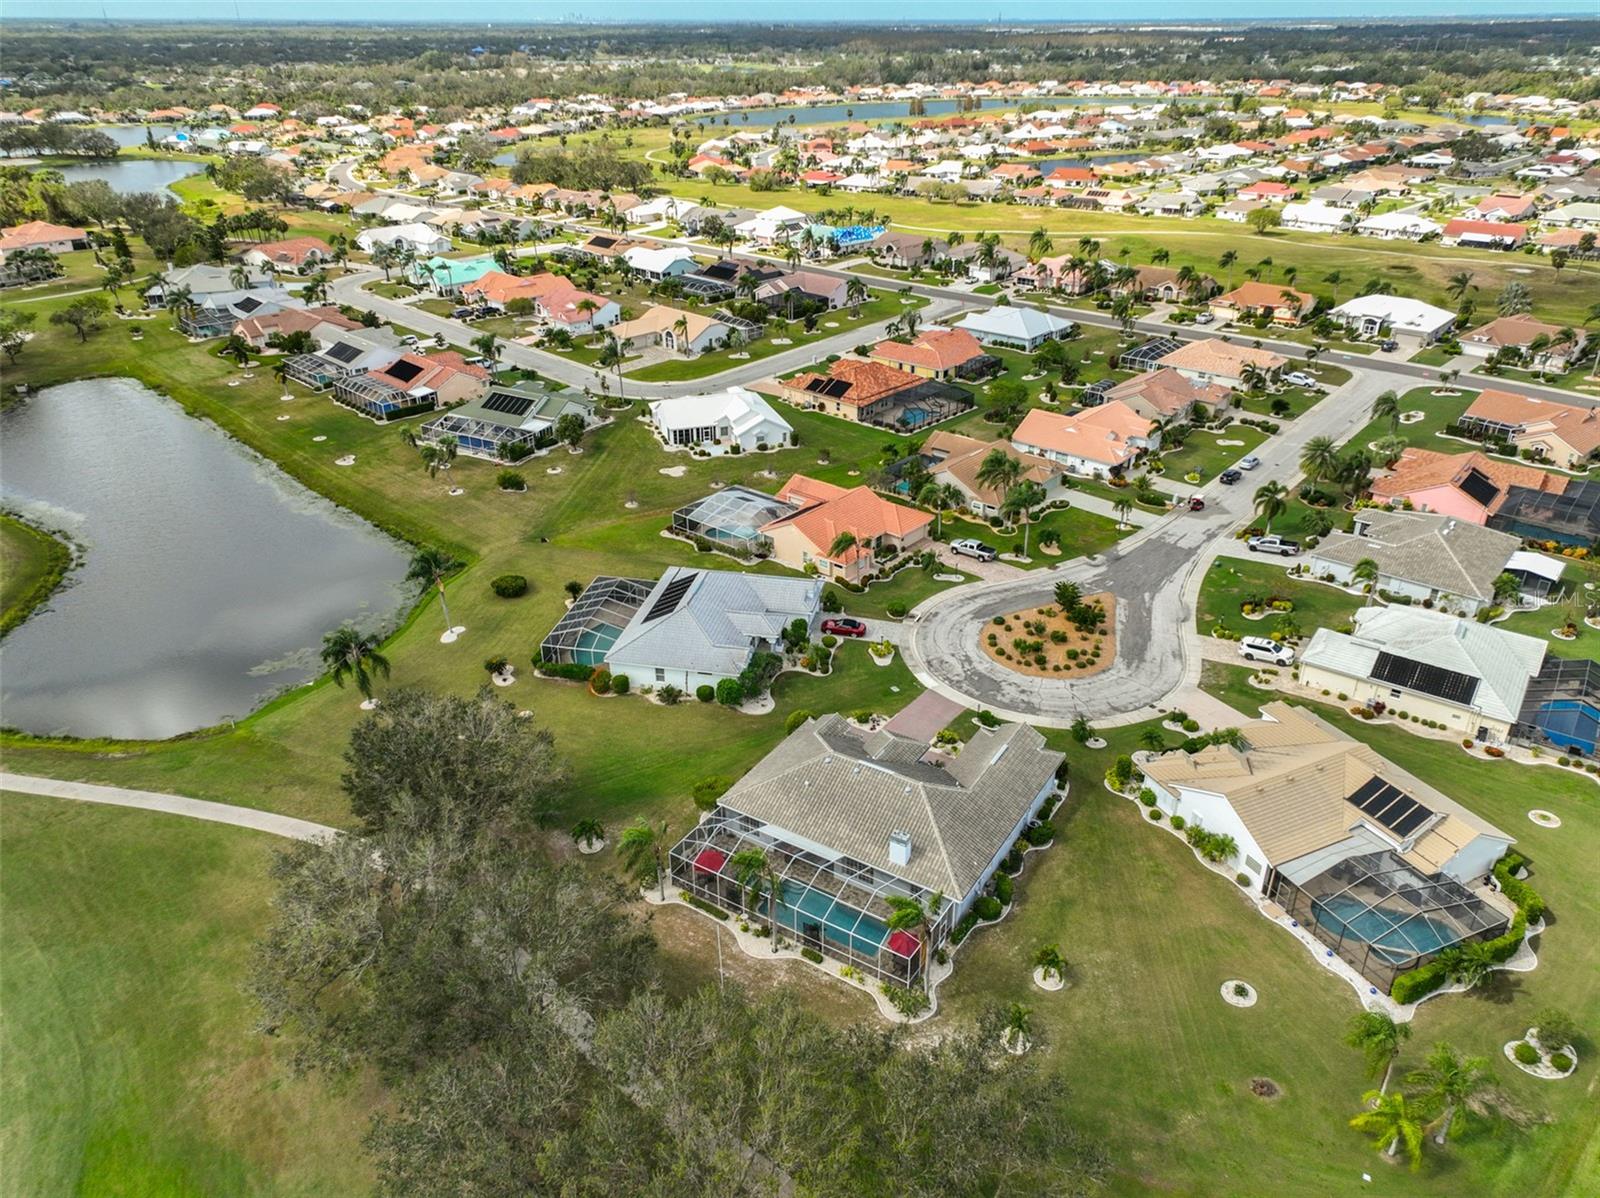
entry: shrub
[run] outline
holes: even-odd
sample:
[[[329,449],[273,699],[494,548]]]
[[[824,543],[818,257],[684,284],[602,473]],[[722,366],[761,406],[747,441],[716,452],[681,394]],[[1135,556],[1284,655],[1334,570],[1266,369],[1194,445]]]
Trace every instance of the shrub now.
[[[785,732],[791,734],[808,719],[812,718],[812,712],[805,709],[800,709],[793,712],[785,719]]]
[[[1155,792],[1150,787],[1142,787],[1138,793],[1138,801],[1147,808],[1155,806],[1157,799]]]
[[[1503,894],[1513,903],[1528,922],[1535,922],[1545,913],[1546,908],[1541,896],[1524,881],[1515,877],[1515,873],[1526,864],[1526,859],[1516,852],[1509,852],[1494,865],[1493,872]]]
[[[745,699],[744,688],[737,678],[725,678],[718,681],[716,685],[716,701],[722,705],[731,707],[740,705]]]
[[[695,908],[720,920],[726,920],[730,917],[726,911],[686,891],[680,893],[684,901]]]
[[[1182,721],[1182,726],[1185,731],[1190,733],[1194,733],[1198,731],[1200,727],[1199,722],[1191,718],[1187,718]]]
[[[898,619],[904,617],[907,613],[907,605],[903,602],[898,600],[888,604],[886,609],[890,617]]]
[[[518,574],[505,574],[495,577],[490,583],[492,592],[497,596],[505,599],[520,597],[526,594],[529,588],[528,580],[525,576]]]
[[[880,991],[900,1014],[908,1018],[914,1018],[928,1010],[931,1004],[929,996],[921,989],[905,987],[885,982],[880,984]]]
[[[505,469],[498,472],[496,479],[498,488],[503,491],[520,492],[526,491],[527,487],[525,476],[521,472]]]
[[[1236,874],[1236,883],[1242,887],[1247,888],[1251,885],[1252,880],[1249,875],[1241,871]]]
[[[1564,1053],[1558,1052],[1552,1055],[1549,1060],[1550,1066],[1559,1072],[1564,1073],[1570,1071],[1573,1065],[1573,1059]]]
[[[709,703],[713,701],[715,697],[715,688],[710,684],[701,684],[696,689],[696,698],[703,703]]]
[[[824,959],[822,954],[814,948],[807,946],[801,948],[801,954],[804,959],[814,964],[821,965]]]
[[[1032,845],[1036,847],[1045,845],[1051,842],[1055,836],[1055,830],[1052,821],[1044,820],[1024,832],[1024,838]]]
[[[630,678],[626,675],[613,675],[611,682],[611,692],[616,695],[626,695],[630,689]]]
[[[1013,900],[1014,890],[1014,883],[1012,878],[1003,872],[994,877],[994,893],[997,900],[1004,906],[1009,906]]]
[[[1516,1060],[1525,1065],[1533,1066],[1539,1064],[1543,1059],[1538,1049],[1526,1041],[1521,1041],[1514,1047],[1513,1054]]]
[[[1534,1019],[1535,1038],[1541,1046],[1551,1051],[1575,1045],[1581,1036],[1574,1020],[1562,1010],[1555,1008],[1547,1008],[1540,1011]]]
[[[1170,824],[1176,830],[1182,831],[1186,826],[1186,821],[1184,817],[1175,815],[1171,819]]]
[[[1163,817],[1162,811],[1158,808],[1150,808],[1148,812],[1149,819],[1153,822],[1160,822]]]
[[[987,728],[993,728],[998,727],[1001,722],[999,718],[986,709],[980,709],[977,713],[977,718],[980,724]]]
[[[591,665],[576,663],[553,663],[535,659],[534,666],[539,673],[548,676],[583,682],[587,682],[595,669]]]
[[[978,923],[978,916],[976,910],[969,910],[952,931],[950,938],[952,944],[959,945]]]
[[[979,920],[988,921],[999,918],[1003,912],[1003,905],[1000,900],[992,896],[982,896],[975,901],[972,909],[977,915]]]
[[[604,695],[610,693],[612,684],[612,676],[609,671],[603,668],[599,668],[594,671],[590,678],[590,687],[597,695]]]
[[[502,655],[486,659],[484,663],[485,670],[491,674],[502,674],[509,668],[509,660]]]
[[[703,811],[708,811],[714,808],[718,799],[733,785],[734,779],[723,775],[715,775],[704,778],[693,785],[691,795],[696,807]]]
[[[661,687],[657,692],[658,696],[665,705],[672,706],[680,702],[683,697],[683,691],[670,683]]]
[[[838,642],[838,638],[833,634],[825,634],[821,639],[821,644],[825,647],[831,649],[837,646]]]

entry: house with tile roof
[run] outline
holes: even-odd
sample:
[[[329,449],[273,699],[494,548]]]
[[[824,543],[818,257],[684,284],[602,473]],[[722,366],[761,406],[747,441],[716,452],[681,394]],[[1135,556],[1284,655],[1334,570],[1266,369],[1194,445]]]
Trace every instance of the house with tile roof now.
[[[825,374],[813,371],[803,372],[781,384],[787,400],[800,407],[819,411],[858,423],[885,423],[908,395],[921,389],[926,381],[917,375],[882,362],[851,358],[842,358],[830,364]]]
[[[1542,640],[1441,612],[1394,605],[1357,610],[1351,633],[1319,628],[1300,655],[1300,681],[1304,686],[1349,695],[1353,703],[1377,704],[1437,722],[1455,734],[1484,743],[1505,743],[1521,715],[1528,686],[1543,666],[1547,648]]]
[[[1239,321],[1265,316],[1274,323],[1295,327],[1311,315],[1317,302],[1314,295],[1287,286],[1251,280],[1210,300],[1210,309],[1220,320]]]
[[[1481,220],[1465,218],[1455,218],[1446,223],[1441,233],[1441,244],[1448,246],[1462,245],[1476,248],[1509,249],[1520,248],[1527,238],[1527,226],[1523,224]]]
[[[1044,458],[1074,475],[1099,478],[1121,475],[1146,452],[1160,448],[1160,432],[1154,422],[1140,415],[1125,402],[1114,400],[1072,415],[1036,408],[1029,411],[1010,438],[1012,446],[1021,454]]]
[[[348,331],[361,328],[360,323],[344,316],[337,306],[323,305],[303,308],[284,308],[240,319],[230,331],[258,349],[265,348],[271,339],[303,331],[309,333],[320,327]]]
[[[1365,559],[1377,566],[1376,586],[1381,591],[1471,615],[1496,603],[1495,585],[1519,550],[1519,538],[1476,524],[1433,513],[1363,508],[1356,515],[1352,532],[1332,531],[1304,558],[1311,573],[1348,586],[1356,582],[1355,567]]]
[[[1175,369],[1185,377],[1197,382],[1215,383],[1234,388],[1242,386],[1248,367],[1267,378],[1274,378],[1288,363],[1288,359],[1275,352],[1213,338],[1187,342],[1159,358],[1154,366]]]
[[[692,357],[725,344],[734,328],[720,319],[695,312],[658,305],[650,308],[637,318],[618,323],[612,327],[612,333],[624,348],[636,350],[655,345],[687,357]]]
[[[1140,416],[1157,424],[1188,423],[1200,413],[1219,411],[1231,401],[1232,390],[1216,383],[1189,378],[1173,367],[1161,367],[1114,384],[1103,392],[1103,400],[1124,403]]]
[[[1045,493],[1047,503],[1066,498],[1068,487],[1061,465],[1044,458],[1020,452],[1007,440],[988,441],[945,430],[934,430],[924,441],[919,454],[932,480],[942,485],[953,485],[962,496],[968,511],[983,517],[1000,515],[1005,497],[1000,489],[980,482],[977,476],[991,454],[999,453],[1018,462],[1022,469],[1019,481],[1035,482]]]
[[[855,582],[928,543],[932,514],[884,498],[865,485],[846,488],[796,473],[777,490],[776,499],[796,509],[763,526],[760,533],[771,542],[773,560],[795,569],[814,569],[821,577]],[[835,547],[841,537],[850,537],[850,544],[836,552]]]
[[[461,355],[453,351],[439,351],[429,355],[411,352],[401,354],[385,365],[363,372],[346,375],[333,384],[333,399],[380,423],[479,398],[489,388],[490,374],[487,369],[467,363]]]
[[[1396,505],[1408,503],[1415,509],[1447,515],[1475,524],[1487,524],[1514,489],[1559,495],[1569,483],[1566,478],[1520,463],[1509,462],[1477,452],[1450,454],[1418,448],[1407,448],[1386,474],[1374,479],[1369,492],[1377,502]]]
[[[1503,350],[1515,351],[1519,360],[1538,370],[1563,373],[1583,357],[1588,347],[1589,333],[1580,326],[1563,326],[1540,320],[1525,312],[1492,319],[1462,335],[1460,341],[1464,353],[1486,359]],[[1538,350],[1534,350],[1535,341],[1540,343]]]
[[[1581,470],[1600,457],[1600,409],[1527,396],[1502,390],[1486,389],[1477,396],[1457,423],[1468,432],[1496,442],[1508,442],[1518,449],[1531,451],[1540,459],[1565,469]]]
[[[1270,900],[1372,982],[1386,990],[1399,974],[1426,962],[1448,947],[1501,934],[1515,913],[1509,903],[1488,892],[1485,881],[1513,838],[1306,708],[1275,700],[1262,708],[1262,718],[1242,725],[1237,743],[1214,745],[1192,754],[1174,749],[1149,759],[1141,767],[1161,811],[1214,834],[1232,837],[1235,848],[1224,864],[1248,878],[1248,888]]]
[[[971,377],[995,361],[972,334],[963,329],[950,329],[931,327],[923,330],[910,340],[887,339],[874,345],[869,355],[871,360],[888,364],[896,369],[927,378],[946,380],[956,377]]]
[[[88,232],[84,229],[54,224],[46,221],[34,220],[0,230],[0,262],[4,262],[7,256],[20,251],[35,250],[58,254],[88,247]]]
[[[671,880],[684,894],[764,920],[769,912],[738,880],[731,864],[739,852],[759,848],[782,878],[776,924],[800,944],[878,978],[905,986],[919,983],[930,961],[981,895],[1011,847],[1051,798],[1063,755],[1049,749],[1036,729],[1018,723],[979,729],[955,757],[933,752],[926,742],[885,729],[867,733],[834,713],[806,720],[719,799],[717,806],[670,851]],[[941,895],[925,944],[914,930],[889,930],[890,898],[911,898],[928,906]]]

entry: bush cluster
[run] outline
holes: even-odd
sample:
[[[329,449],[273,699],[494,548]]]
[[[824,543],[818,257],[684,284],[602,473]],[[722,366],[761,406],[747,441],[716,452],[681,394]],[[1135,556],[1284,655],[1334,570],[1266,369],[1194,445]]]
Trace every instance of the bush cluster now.
[[[806,960],[818,965],[822,964],[824,959],[822,954],[817,950],[808,946],[804,946],[800,950],[802,957]]]
[[[976,900],[972,909],[977,915],[979,920],[990,921],[997,919],[1002,915],[1004,908],[1000,900],[992,896],[982,896]]]
[[[1047,820],[1043,820],[1036,825],[1027,829],[1024,833],[1024,837],[1030,845],[1037,847],[1048,844],[1054,839],[1055,831],[1053,824]]]
[[[1524,1041],[1518,1043],[1513,1049],[1513,1054],[1517,1061],[1525,1065],[1532,1066],[1539,1064],[1542,1059],[1540,1052],[1530,1043]]]
[[[1493,871],[1502,891],[1517,907],[1517,913],[1508,930],[1499,937],[1487,942],[1494,961],[1503,962],[1515,955],[1523,940],[1529,923],[1537,920],[1546,910],[1544,901],[1532,888],[1512,875],[1526,862],[1519,853],[1509,852],[1497,862]],[[1391,987],[1390,996],[1402,1004],[1413,1002],[1443,986],[1449,979],[1448,960],[1437,957],[1425,964],[1398,976]]]
[[[880,985],[880,991],[897,1011],[908,1018],[913,1018],[927,1011],[932,1003],[929,996],[920,989],[910,988],[883,981]]]
[[[994,882],[994,897],[1004,906],[1009,906],[1013,900],[1014,890],[1014,882],[1010,876],[1002,872],[995,875]]]
[[[682,897],[686,903],[720,920],[726,920],[730,917],[726,911],[688,892],[682,892]]]
[[[529,588],[528,580],[525,576],[518,574],[506,574],[495,577],[490,583],[493,593],[497,596],[503,598],[513,598],[520,597],[526,594]]]
[[[537,671],[543,675],[581,682],[588,682],[596,667],[579,663],[553,663],[535,659],[534,664]]]

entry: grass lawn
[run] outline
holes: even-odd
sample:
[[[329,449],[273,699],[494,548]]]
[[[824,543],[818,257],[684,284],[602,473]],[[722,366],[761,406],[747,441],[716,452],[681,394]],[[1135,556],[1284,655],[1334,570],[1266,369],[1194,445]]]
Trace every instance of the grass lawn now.
[[[835,586],[828,588],[841,599],[845,614],[867,618],[891,618],[888,609],[891,604],[902,604],[907,612],[927,598],[955,584],[936,580],[935,573],[961,573],[968,582],[972,576],[940,564],[933,571],[911,566],[896,573],[893,578],[872,583],[863,593],[854,593]]]
[[[1203,579],[1196,612],[1196,629],[1207,634],[1218,626],[1242,635],[1268,635],[1277,618],[1273,615],[1254,621],[1241,614],[1241,603],[1277,598],[1290,600],[1294,605],[1291,616],[1307,638],[1319,627],[1339,628],[1349,624],[1354,612],[1362,606],[1361,599],[1325,584],[1293,580],[1279,563],[1293,560],[1278,558],[1255,560],[1220,557],[1212,565]]]
[[[1158,476],[1157,484],[1180,485],[1188,473],[1198,471],[1202,482],[1209,481],[1223,470],[1236,464],[1241,458],[1255,452],[1266,439],[1266,434],[1260,430],[1236,422],[1219,431],[1213,431],[1196,428],[1190,431],[1182,448],[1164,452],[1160,458],[1165,467],[1164,475]],[[1243,443],[1223,445],[1223,441]]]
[[[36,608],[47,600],[72,564],[72,551],[66,543],[9,515],[0,514],[0,634],[22,623]]]
[[[1030,569],[1050,568],[1074,557],[1101,554],[1132,532],[1132,528],[1119,530],[1115,519],[1074,507],[1048,512],[1032,524],[1028,533],[1028,543],[1032,561],[1012,563]],[[992,530],[986,535],[992,542],[1014,551],[1022,543],[1021,528],[1003,534],[1001,530]],[[1052,555],[1041,551],[1040,536],[1049,530],[1059,534],[1060,555]]]
[[[1583,659],[1600,659],[1600,631],[1584,622],[1585,600],[1593,598],[1593,592],[1583,590],[1584,583],[1592,583],[1600,590],[1600,565],[1573,561],[1567,566],[1560,584],[1566,589],[1557,603],[1531,611],[1516,613],[1495,625],[1508,631],[1536,637],[1544,641],[1550,654],[1560,657]],[[1563,625],[1569,617],[1577,624],[1578,634],[1575,640],[1567,641],[1552,636],[1551,631]]]
[[[241,991],[252,943],[268,919],[270,854],[278,839],[244,830],[165,815],[6,793],[0,801],[7,864],[3,876],[3,1044],[7,1064],[0,1087],[0,1140],[6,1160],[7,1194],[205,1195],[248,1194],[309,1195],[365,1192],[372,1183],[358,1142],[375,1094],[361,1081],[333,1093],[319,1079],[292,1077],[282,1046],[254,1031],[251,1002]]]
[[[899,296],[876,292],[871,300],[863,305],[855,316],[848,308],[822,314],[811,332],[806,331],[801,322],[771,321],[763,337],[735,349],[714,350],[691,358],[674,358],[625,371],[628,378],[651,382],[688,380],[718,373],[747,360],[758,360],[842,334],[878,322],[895,318],[926,306],[927,299],[914,297],[914,303],[904,304]],[[775,339],[787,338],[792,344],[777,344]],[[742,358],[733,358],[736,353],[746,355]]]
[[[1345,444],[1354,447],[1363,447],[1392,434],[1404,438],[1409,446],[1432,449],[1439,452],[1467,452],[1471,447],[1460,442],[1439,439],[1435,435],[1457,421],[1476,398],[1476,391],[1466,392],[1456,396],[1433,396],[1431,387],[1418,387],[1405,392],[1400,398],[1401,413],[1418,410],[1424,413],[1423,418],[1415,423],[1402,423],[1392,430],[1388,419],[1374,419],[1352,436]]]
[[[1292,419],[1304,414],[1328,396],[1332,390],[1349,381],[1349,372],[1337,367],[1324,367],[1319,372],[1323,388],[1313,388],[1286,386],[1269,394],[1263,394],[1245,397],[1242,403],[1243,409],[1253,414],[1279,420]],[[1273,411],[1274,404],[1281,399],[1289,405],[1288,413],[1279,414]],[[1336,372],[1343,378],[1333,377]]]

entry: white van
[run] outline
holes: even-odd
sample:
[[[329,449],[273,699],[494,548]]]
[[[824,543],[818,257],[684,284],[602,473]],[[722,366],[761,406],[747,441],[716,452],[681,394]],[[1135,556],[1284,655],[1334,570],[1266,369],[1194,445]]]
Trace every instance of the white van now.
[[[1263,661],[1282,666],[1292,664],[1295,656],[1293,649],[1268,638],[1248,636],[1241,638],[1239,644],[1239,655],[1248,661]]]

